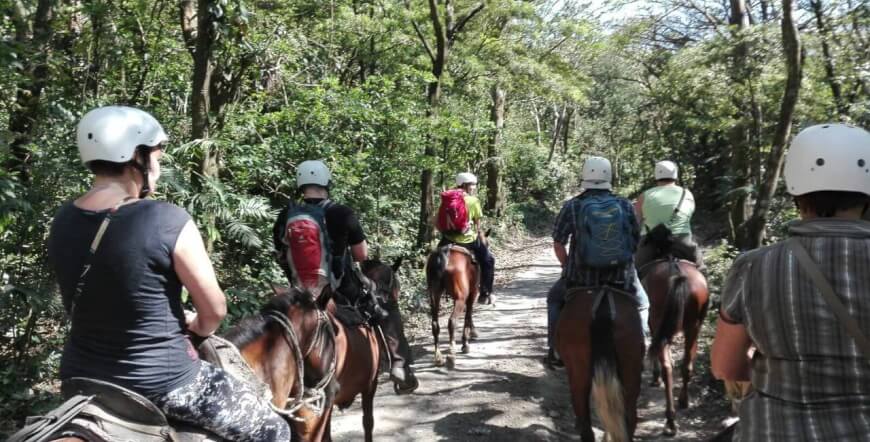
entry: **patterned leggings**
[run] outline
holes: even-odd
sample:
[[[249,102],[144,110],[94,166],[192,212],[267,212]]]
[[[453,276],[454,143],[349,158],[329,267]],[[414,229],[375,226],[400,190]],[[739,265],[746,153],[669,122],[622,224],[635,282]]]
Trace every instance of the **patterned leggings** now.
[[[193,382],[161,396],[152,397],[151,400],[169,417],[204,428],[227,440],[244,442],[249,441],[291,441],[291,430],[288,423],[270,408],[269,404],[244,383],[205,361],[201,361],[201,368]]]

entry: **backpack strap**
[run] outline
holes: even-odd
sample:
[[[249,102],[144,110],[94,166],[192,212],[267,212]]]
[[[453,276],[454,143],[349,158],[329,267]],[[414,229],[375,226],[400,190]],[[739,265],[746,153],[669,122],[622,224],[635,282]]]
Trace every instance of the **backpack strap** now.
[[[683,188],[682,191],[681,196],[679,200],[677,205],[676,205],[670,218],[668,224],[672,224],[675,221],[684,200],[687,192],[686,188]]]
[[[808,253],[796,238],[792,238],[785,242],[796,258],[800,266],[808,275],[812,280],[816,287],[821,293],[823,298],[840,323],[854,340],[859,350],[867,361],[870,362],[870,342],[862,331],[858,323],[849,313],[836,294],[834,289],[822,273],[817,264]]]
[[[85,281],[87,275],[91,269],[96,252],[114,215],[121,206],[137,200],[136,198],[128,197],[119,202],[109,210],[99,227],[90,245],[88,254],[85,258],[81,273],[78,279],[71,301],[69,313],[69,317],[72,318],[74,314],[76,305],[83,294]]]

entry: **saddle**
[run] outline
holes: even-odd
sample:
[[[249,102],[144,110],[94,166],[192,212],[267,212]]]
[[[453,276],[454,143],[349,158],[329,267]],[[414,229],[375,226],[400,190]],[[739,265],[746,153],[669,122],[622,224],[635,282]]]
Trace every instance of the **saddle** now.
[[[64,380],[61,387],[62,396],[68,401],[45,416],[27,418],[26,426],[10,438],[9,442],[39,442],[67,436],[77,436],[89,441],[193,442],[223,442],[221,438],[206,431],[185,423],[168,419],[158,407],[145,397],[133,391],[111,383],[94,379],[78,377]],[[252,386],[266,401],[271,401],[271,392],[268,386],[258,379],[234,345],[217,336],[211,336],[200,345],[200,354],[202,358]]]
[[[441,247],[441,249],[446,249],[446,252],[455,251],[462,253],[468,256],[471,260],[473,264],[477,265],[478,263],[476,258],[474,254],[467,248],[459,244],[451,243]]]
[[[222,442],[222,439],[204,430],[168,420],[161,410],[146,398],[128,389],[103,381],[86,378],[71,378],[64,381],[61,388],[62,396],[68,400],[62,405],[45,416],[28,418],[25,427],[10,437],[9,442],[38,442],[64,437],[77,437],[90,441],[193,442]]]

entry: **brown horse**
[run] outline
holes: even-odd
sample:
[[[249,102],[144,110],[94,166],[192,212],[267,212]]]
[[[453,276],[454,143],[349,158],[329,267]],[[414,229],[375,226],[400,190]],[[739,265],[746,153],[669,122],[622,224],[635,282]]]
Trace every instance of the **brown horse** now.
[[[473,307],[477,299],[479,292],[480,271],[472,256],[471,252],[460,246],[448,245],[436,249],[428,258],[426,269],[427,289],[430,301],[432,328],[434,343],[434,362],[437,367],[445,363],[439,347],[439,337],[440,333],[439,316],[442,295],[446,292],[453,299],[453,310],[448,322],[449,344],[447,358],[447,368],[453,368],[455,364],[455,355],[454,350],[455,342],[454,335],[456,323],[464,313],[464,320],[462,336],[462,353],[469,353],[469,342],[475,334],[472,317]]]
[[[663,376],[666,396],[666,421],[664,434],[671,437],[677,433],[673,393],[673,363],[670,352],[670,346],[675,335],[682,332],[685,340],[685,351],[682,367],[683,386],[677,406],[681,409],[689,408],[689,385],[693,372],[699,334],[707,311],[709,297],[706,279],[693,263],[673,258],[653,262],[647,266],[643,284],[650,298],[650,317],[649,324],[653,334],[649,355],[654,364],[652,385],[659,385],[659,378]]]
[[[386,352],[381,346],[384,338],[377,328],[364,324],[353,326],[347,326],[335,319],[335,312],[338,307],[331,300],[326,307],[334,331],[334,352],[335,360],[334,375],[338,388],[331,400],[320,407],[300,410],[300,416],[303,420],[294,424],[294,428],[304,441],[331,441],[331,420],[333,403],[342,409],[349,407],[358,395],[362,397],[363,425],[366,442],[372,441],[374,424],[373,401],[377,388],[379,371],[382,357]],[[362,266],[364,273],[376,283],[381,296],[389,301],[397,304],[400,290],[399,282],[395,275],[399,263],[391,267],[377,261],[366,261]],[[329,366],[322,360],[311,371],[317,374],[315,378],[329,374]],[[309,310],[318,308],[310,305]],[[306,368],[306,377],[310,370]]]
[[[572,289],[566,293],[566,302],[558,322],[555,335],[557,349],[566,367],[576,422],[576,428],[584,442],[595,442],[590,410],[590,394],[594,399],[596,412],[607,435],[615,442],[626,442],[632,439],[637,421],[636,403],[640,392],[644,350],[641,322],[636,303],[630,294],[609,287]]]

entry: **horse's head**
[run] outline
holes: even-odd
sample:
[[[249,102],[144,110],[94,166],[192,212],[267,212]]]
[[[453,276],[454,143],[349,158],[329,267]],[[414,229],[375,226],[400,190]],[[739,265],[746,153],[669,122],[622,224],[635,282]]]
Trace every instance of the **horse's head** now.
[[[361,265],[362,272],[376,284],[380,295],[384,298],[398,303],[400,292],[400,283],[396,275],[403,259],[400,257],[392,267],[376,259],[364,261]]]

